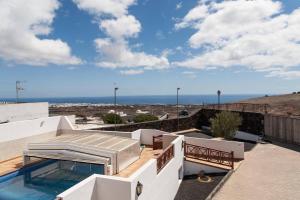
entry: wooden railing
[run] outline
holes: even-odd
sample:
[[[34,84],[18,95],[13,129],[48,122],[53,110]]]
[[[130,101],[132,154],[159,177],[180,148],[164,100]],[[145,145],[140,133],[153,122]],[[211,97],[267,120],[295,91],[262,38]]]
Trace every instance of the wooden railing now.
[[[161,135],[157,136],[153,136],[153,150],[162,149],[163,147],[163,136]]]
[[[160,154],[157,158],[157,174],[163,169],[174,156],[174,146],[173,144],[168,147],[168,148],[164,150],[162,154]]]
[[[191,158],[199,160],[201,160],[222,165],[231,167],[233,170],[234,166],[234,152],[226,152],[213,149],[199,146],[194,145],[185,143],[184,146],[184,153],[186,158]]]

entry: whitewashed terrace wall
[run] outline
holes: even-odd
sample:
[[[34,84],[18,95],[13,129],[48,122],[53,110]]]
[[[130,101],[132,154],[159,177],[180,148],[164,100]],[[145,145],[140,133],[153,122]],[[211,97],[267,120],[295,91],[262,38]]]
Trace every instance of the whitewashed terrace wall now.
[[[81,199],[90,200],[138,200],[173,200],[177,192],[181,182],[178,177],[179,168],[183,167],[183,154],[182,143],[184,136],[180,136],[171,143],[174,144],[174,157],[157,175],[157,163],[156,159],[152,159],[145,164],[128,178],[124,178],[112,176],[99,175],[95,175],[91,177],[83,183],[81,182],[58,196],[59,199],[66,200],[83,200]],[[137,198],[136,195],[136,188],[138,181],[143,185],[143,190],[141,195]]]
[[[221,140],[209,139],[201,138],[185,137],[185,142],[189,144],[205,147],[214,149],[222,151],[229,152],[233,151],[234,153],[234,158],[240,159],[244,159],[244,143],[242,142],[231,141]]]
[[[97,200],[96,195],[95,197],[94,189],[96,186],[96,179],[97,175],[93,175],[89,177],[80,182],[74,186],[73,185],[72,190],[67,190],[59,195],[59,196],[63,197],[64,200],[73,200],[77,199],[88,200]],[[57,199],[60,199],[58,196]]]
[[[133,132],[132,133],[132,139],[136,139],[141,141],[139,142],[142,144],[148,145],[152,145],[153,143],[153,136],[157,136],[165,134],[169,134],[168,132],[160,131],[161,130],[149,129],[140,129]]]
[[[48,117],[49,112],[48,109],[48,103],[46,102],[43,102],[39,103],[30,103],[10,104],[0,104],[0,123],[3,122],[7,122],[5,121],[11,122],[25,120],[29,120],[33,119],[40,118]]]
[[[40,118],[32,120],[28,120],[12,122],[3,124],[0,124],[0,161],[5,160],[22,155],[23,151],[26,147],[29,142],[37,142],[45,140],[51,138],[55,137],[61,130],[66,130],[72,128],[72,126],[69,122],[68,118],[59,116],[54,117],[50,117]]]
[[[66,116],[69,120],[71,124],[75,124],[76,122],[76,115],[69,115],[67,116]]]
[[[182,146],[182,142],[184,138],[183,136],[179,136],[179,137],[171,143],[174,145],[174,158],[170,160],[170,162],[157,174],[156,160],[154,159],[148,162],[147,165],[142,168],[135,173],[130,177],[132,179],[131,190],[131,200],[136,200],[136,187],[138,182],[143,183],[143,193],[139,196],[138,200],[173,200],[176,194],[181,183],[181,180],[179,180],[179,169],[182,168],[183,170],[183,162],[184,152]]]
[[[234,138],[243,140],[256,142],[262,139],[262,137],[257,135],[252,134],[245,132],[240,131],[236,131]]]

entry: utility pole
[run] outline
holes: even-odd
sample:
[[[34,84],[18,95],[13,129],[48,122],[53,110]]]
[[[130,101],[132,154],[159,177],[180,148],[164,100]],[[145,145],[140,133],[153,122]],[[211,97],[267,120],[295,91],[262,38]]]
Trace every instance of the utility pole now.
[[[116,120],[117,116],[116,108],[117,100],[117,95],[116,97],[117,93],[117,90],[120,88],[116,87],[114,89],[114,105],[115,113],[114,111],[115,116],[114,114],[114,118],[115,132],[116,130],[116,122],[117,118]]]
[[[177,91],[177,131],[179,131],[179,92],[180,88],[178,86]]]
[[[220,109],[220,101],[221,91],[219,90],[217,91],[218,99],[218,109]]]
[[[24,89],[21,85],[21,81],[16,81],[16,103],[19,103],[19,93],[21,90],[25,90]]]

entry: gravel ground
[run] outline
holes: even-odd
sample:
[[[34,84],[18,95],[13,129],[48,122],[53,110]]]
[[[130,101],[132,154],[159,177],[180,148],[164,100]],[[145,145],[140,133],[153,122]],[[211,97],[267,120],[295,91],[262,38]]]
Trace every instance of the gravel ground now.
[[[222,174],[213,174],[207,175],[212,178],[212,182],[207,183],[199,182],[197,178],[199,177],[196,175],[186,176],[182,182],[176,196],[174,200],[205,200],[206,198],[213,190],[223,178],[226,174],[226,173]]]

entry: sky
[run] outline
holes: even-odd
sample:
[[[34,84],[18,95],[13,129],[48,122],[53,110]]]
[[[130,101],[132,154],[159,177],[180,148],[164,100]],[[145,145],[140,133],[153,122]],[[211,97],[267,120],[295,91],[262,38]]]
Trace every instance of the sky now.
[[[252,1],[238,0],[234,1],[182,0],[35,0],[0,0],[0,97],[15,97],[15,81],[20,80],[25,90],[21,93],[21,97],[59,97],[112,96],[115,85],[119,87],[119,95],[165,95],[176,94],[176,88],[180,86],[182,94],[215,94],[218,89],[224,94],[278,94],[299,91],[300,79],[300,0],[262,0]]]

